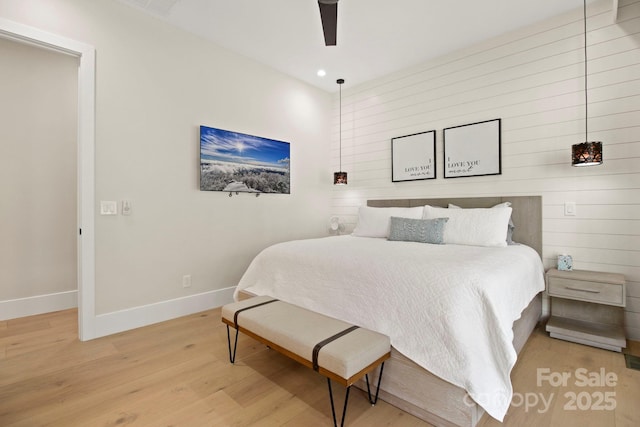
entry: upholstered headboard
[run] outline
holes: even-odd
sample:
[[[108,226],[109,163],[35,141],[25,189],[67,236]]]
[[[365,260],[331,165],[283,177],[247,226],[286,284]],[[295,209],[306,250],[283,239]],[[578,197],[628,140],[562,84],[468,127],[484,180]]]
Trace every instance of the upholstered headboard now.
[[[480,197],[458,198],[439,198],[376,200],[368,200],[367,205],[373,207],[414,207],[426,205],[445,207],[450,203],[457,205],[463,208],[488,208],[503,202],[511,202],[513,211],[512,216],[515,227],[513,234],[513,241],[532,247],[542,258],[542,196],[505,196],[503,197]]]

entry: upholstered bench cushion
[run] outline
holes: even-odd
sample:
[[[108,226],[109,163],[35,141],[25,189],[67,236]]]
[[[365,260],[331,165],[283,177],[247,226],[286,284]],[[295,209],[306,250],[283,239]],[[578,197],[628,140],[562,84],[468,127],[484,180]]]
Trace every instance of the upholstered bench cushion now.
[[[324,340],[349,328],[354,325],[281,301],[276,301],[239,312],[237,318],[238,327],[254,334],[308,361],[308,367],[312,362],[313,348]],[[351,378],[364,375],[361,371],[390,353],[390,339],[385,335],[363,328],[358,328],[323,346],[318,354],[318,363],[319,367],[336,375],[347,381],[348,386]],[[222,317],[224,322],[233,326],[235,313],[242,309],[273,300],[274,299],[265,295],[226,305],[222,308]]]

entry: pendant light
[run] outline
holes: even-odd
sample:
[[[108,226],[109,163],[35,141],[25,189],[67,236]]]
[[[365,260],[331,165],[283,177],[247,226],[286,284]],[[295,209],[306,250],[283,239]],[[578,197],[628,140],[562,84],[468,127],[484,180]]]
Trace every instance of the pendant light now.
[[[577,167],[599,165],[603,163],[602,152],[602,142],[598,141],[593,141],[589,142],[588,137],[588,101],[587,68],[587,25],[586,0],[583,0],[584,41],[584,85],[585,107],[585,142],[572,145],[572,166],[579,166]]]
[[[340,168],[338,172],[334,172],[334,185],[347,185],[347,172],[342,171],[341,160],[341,144],[342,134],[341,127],[342,115],[341,110],[342,106],[341,93],[341,89],[343,82],[344,84],[344,79],[339,79],[335,82],[339,85],[339,119],[340,126],[339,127],[339,132],[340,150],[339,154],[340,158]]]

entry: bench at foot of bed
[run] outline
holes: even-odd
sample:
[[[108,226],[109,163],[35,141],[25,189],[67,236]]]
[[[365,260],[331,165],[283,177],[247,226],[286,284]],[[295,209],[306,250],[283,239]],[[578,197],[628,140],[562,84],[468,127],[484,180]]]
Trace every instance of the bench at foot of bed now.
[[[235,362],[238,332],[242,332],[288,357],[314,370],[327,378],[330,399],[334,425],[337,426],[337,422],[331,386],[331,379],[347,387],[340,425],[344,425],[350,387],[364,376],[366,380],[370,404],[376,404],[385,361],[390,357],[390,339],[385,335],[363,328],[266,296],[260,296],[225,305],[222,309],[222,320],[227,326],[229,354],[231,363]],[[381,366],[375,397],[370,393],[368,373]],[[236,329],[233,347],[229,327]]]

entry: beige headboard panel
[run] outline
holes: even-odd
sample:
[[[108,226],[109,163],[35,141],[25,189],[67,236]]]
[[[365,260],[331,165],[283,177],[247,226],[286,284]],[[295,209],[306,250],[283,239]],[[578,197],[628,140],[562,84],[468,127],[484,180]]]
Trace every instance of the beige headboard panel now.
[[[542,196],[506,196],[504,197],[486,197],[419,199],[371,200],[367,200],[367,205],[373,207],[413,207],[427,205],[447,207],[450,202],[463,208],[487,208],[508,201],[512,203],[512,218],[515,226],[513,240],[531,247],[542,257]]]

